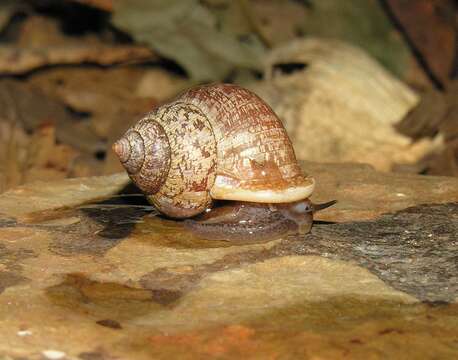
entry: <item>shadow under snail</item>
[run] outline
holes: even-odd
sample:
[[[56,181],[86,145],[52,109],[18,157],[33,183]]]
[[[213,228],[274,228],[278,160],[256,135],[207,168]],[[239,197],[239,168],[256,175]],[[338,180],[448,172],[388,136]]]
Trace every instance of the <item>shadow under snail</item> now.
[[[332,205],[334,201],[319,205],[313,205],[308,198],[314,190],[315,182],[312,177],[304,176],[297,162],[291,142],[281,121],[267,104],[252,92],[239,86],[227,84],[211,84],[188,89],[171,102],[161,106],[147,114],[125,133],[112,147],[132,180],[160,212],[171,218],[185,219],[185,226],[200,237],[217,240],[240,241],[259,241],[277,238],[292,233],[306,234],[310,231],[313,221],[313,212]],[[225,200],[221,206],[215,206],[216,200]]]

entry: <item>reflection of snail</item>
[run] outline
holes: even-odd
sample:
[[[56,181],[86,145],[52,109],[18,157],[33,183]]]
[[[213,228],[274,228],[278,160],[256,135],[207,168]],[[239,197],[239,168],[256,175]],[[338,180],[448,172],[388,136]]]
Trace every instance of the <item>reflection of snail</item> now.
[[[314,188],[314,180],[310,177],[304,177],[295,157],[292,145],[281,122],[269,106],[253,93],[238,86],[226,84],[217,84],[193,88],[183,93],[173,101],[160,107],[148,114],[130,129],[112,146],[133,181],[146,195],[149,201],[167,216],[175,218],[186,218],[201,214],[195,219],[186,222],[189,227],[200,235],[214,239],[242,239],[253,240],[276,237],[292,231],[306,234],[311,228],[314,207],[308,199]],[[211,210],[213,199],[236,201]]]

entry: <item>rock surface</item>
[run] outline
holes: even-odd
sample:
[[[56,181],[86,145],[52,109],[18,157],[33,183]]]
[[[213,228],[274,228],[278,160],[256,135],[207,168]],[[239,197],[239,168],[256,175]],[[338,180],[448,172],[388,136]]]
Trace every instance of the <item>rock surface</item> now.
[[[11,359],[22,358],[39,359],[57,356],[70,359],[157,358],[355,358],[395,358],[401,355],[410,358],[454,358],[458,356],[456,345],[458,329],[458,271],[456,259],[458,232],[458,183],[457,179],[383,174],[361,165],[324,165],[308,163],[303,166],[318,179],[316,202],[337,198],[339,204],[321,214],[321,218],[336,223],[318,222],[304,239],[294,236],[263,243],[244,245],[199,239],[185,231],[181,223],[160,218],[134,189],[128,189],[126,175],[69,180],[46,184],[34,184],[11,190],[0,197],[0,358]]]
[[[338,203],[334,206],[316,214],[315,219],[323,221],[344,222],[375,219],[386,213],[394,212],[420,204],[437,204],[458,202],[458,178],[423,176],[408,174],[387,173],[375,171],[367,165],[344,164],[324,164],[308,162],[302,162],[302,168],[316,178],[316,187],[311,199],[315,202],[324,202],[333,199],[337,199]]]
[[[108,197],[115,194],[123,189],[128,184],[129,179],[126,173],[120,173],[109,176],[70,179],[59,182],[37,182],[25,185],[6,192],[1,195],[1,202],[0,213],[13,217],[19,217],[42,211],[49,211],[79,205],[88,202]]]

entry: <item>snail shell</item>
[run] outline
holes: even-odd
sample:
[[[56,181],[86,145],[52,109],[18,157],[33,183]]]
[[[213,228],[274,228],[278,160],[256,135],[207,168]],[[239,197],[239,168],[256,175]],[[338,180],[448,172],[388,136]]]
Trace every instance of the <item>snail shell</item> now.
[[[124,136],[114,144],[113,148],[133,181],[162,213],[175,218],[193,217],[211,206],[212,199],[233,200],[258,203],[291,203],[307,198],[314,189],[314,178],[304,176],[297,162],[292,145],[281,122],[270,107],[255,94],[239,86],[227,84],[213,84],[193,88],[183,93],[170,103],[161,106],[148,114],[126,132]]]

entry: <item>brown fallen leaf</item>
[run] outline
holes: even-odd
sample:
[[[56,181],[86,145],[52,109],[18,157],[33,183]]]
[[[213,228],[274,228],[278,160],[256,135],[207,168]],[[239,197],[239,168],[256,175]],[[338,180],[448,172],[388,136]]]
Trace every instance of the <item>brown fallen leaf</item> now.
[[[50,124],[44,124],[37,128],[34,134],[30,137],[26,135],[22,128],[10,122],[0,121],[0,189],[0,193],[12,187],[26,183],[37,181],[46,181],[62,179],[67,177],[73,172],[73,164],[79,153],[68,145],[60,144],[56,144],[56,134],[55,127]]]
[[[172,74],[162,69],[158,68],[144,71],[136,86],[135,95],[141,98],[147,98],[154,99],[160,103],[169,100],[178,94],[178,93],[191,85],[189,81],[181,77]]]
[[[29,17],[22,23],[18,33],[18,38],[14,44],[10,43],[0,46],[0,73],[7,74],[22,74],[44,66],[88,63],[102,65],[108,65],[149,61],[157,59],[152,50],[144,46],[119,44],[111,40],[106,40],[97,35],[91,34],[77,37],[64,34],[61,29],[61,25],[57,19],[43,16],[34,15]]]
[[[130,114],[136,116],[152,109],[154,105],[170,98],[186,86],[186,81],[159,69],[150,70],[139,67],[117,67],[104,69],[96,68],[56,68],[34,74],[28,78],[28,83],[39,89],[48,96],[61,102],[77,112],[88,113],[99,118],[106,117],[109,123],[109,118],[121,113],[126,121]],[[99,124],[94,123],[94,128],[99,136],[107,136],[106,128],[110,126],[102,125],[99,129]]]
[[[435,80],[444,85],[449,81],[453,66],[456,52],[456,2],[452,0],[386,0],[389,8],[400,23],[407,36],[413,45],[419,52],[423,58]]]
[[[59,141],[72,146],[81,151],[93,154],[97,152],[105,149],[105,146],[86,124],[75,121],[75,117],[60,103],[46,96],[37,89],[18,81],[8,80],[2,80],[0,83],[0,118],[15,123],[24,128],[25,131],[32,131],[38,128],[42,123],[53,123],[56,127],[56,136]]]
[[[429,137],[443,138],[443,147],[419,160],[417,166],[422,172],[433,175],[439,175],[458,176],[458,81],[454,80],[449,82],[446,90],[442,91],[432,89],[424,93],[419,104],[396,126],[402,133],[407,135],[414,139]]]
[[[47,48],[30,48],[26,49],[13,46],[0,46],[0,73],[7,74],[22,74],[44,66],[55,65],[90,63],[102,65],[108,65],[146,61],[150,61],[156,58],[149,48],[138,46],[118,46],[100,45],[96,47],[89,47],[88,46],[59,46]]]
[[[72,163],[79,154],[74,149],[64,144],[56,144],[56,130],[54,126],[50,124],[44,124],[38,128],[32,136],[28,145],[24,172],[23,183],[40,180],[60,179],[67,177],[72,168]]]
[[[418,139],[429,136],[431,137],[437,134],[439,125],[443,120],[447,112],[448,106],[446,98],[443,93],[435,89],[431,89],[422,95],[421,100],[418,105],[413,108],[395,127],[402,133],[414,139]]]

